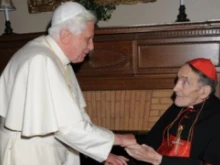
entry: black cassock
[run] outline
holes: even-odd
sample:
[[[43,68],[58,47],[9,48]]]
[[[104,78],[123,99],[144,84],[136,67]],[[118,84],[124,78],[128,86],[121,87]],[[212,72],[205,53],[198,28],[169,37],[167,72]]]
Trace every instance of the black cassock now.
[[[161,165],[199,165],[203,164],[220,165],[220,100],[216,96],[212,95],[209,99],[206,100],[202,103],[194,106],[193,110],[189,110],[180,108],[173,105],[165,112],[151,130],[145,135],[140,135],[136,137],[139,144],[146,144],[152,147],[156,150],[160,147],[163,140],[167,141],[166,140],[167,135],[177,136],[179,125],[184,126],[180,136],[182,140],[190,140],[191,144],[189,153],[189,157],[169,156],[163,156]],[[145,163],[132,160],[130,164],[149,164]]]

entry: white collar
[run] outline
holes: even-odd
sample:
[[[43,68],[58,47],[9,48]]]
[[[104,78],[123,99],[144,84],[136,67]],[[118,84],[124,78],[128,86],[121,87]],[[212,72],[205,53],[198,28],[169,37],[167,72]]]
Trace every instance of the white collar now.
[[[70,64],[70,61],[59,46],[56,42],[51,36],[47,35],[45,38],[47,42],[52,49],[56,55],[61,61],[63,64],[64,65],[66,65]]]

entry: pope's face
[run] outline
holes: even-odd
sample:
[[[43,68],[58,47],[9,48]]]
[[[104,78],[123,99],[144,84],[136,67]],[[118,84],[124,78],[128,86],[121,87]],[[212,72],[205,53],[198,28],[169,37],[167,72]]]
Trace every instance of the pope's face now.
[[[68,50],[69,50],[67,54],[68,59],[73,63],[78,63],[82,62],[88,53],[94,49],[93,39],[94,35],[94,23],[92,22],[88,22],[84,31],[81,33],[77,35],[71,33],[70,41],[69,42],[69,46]]]
[[[201,93],[201,86],[199,83],[199,77],[191,68],[187,63],[186,65],[182,66],[179,71],[178,74],[178,79],[176,84],[173,90],[175,91],[176,97],[174,102],[177,106],[181,107],[185,107],[192,106],[199,103],[203,101],[204,100],[200,97]]]

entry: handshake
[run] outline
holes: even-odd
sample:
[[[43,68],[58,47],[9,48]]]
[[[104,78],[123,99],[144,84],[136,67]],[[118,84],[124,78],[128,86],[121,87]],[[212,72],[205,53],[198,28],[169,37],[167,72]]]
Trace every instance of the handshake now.
[[[132,157],[140,161],[146,162],[150,163],[154,165],[158,165],[160,164],[163,156],[158,153],[152,148],[151,147],[144,144],[142,145],[138,144],[136,140],[134,135],[130,134],[115,134],[115,138],[114,145],[118,145],[122,147],[124,147],[125,151]],[[104,164],[107,165],[129,165],[129,159],[123,156],[117,155],[110,153]]]

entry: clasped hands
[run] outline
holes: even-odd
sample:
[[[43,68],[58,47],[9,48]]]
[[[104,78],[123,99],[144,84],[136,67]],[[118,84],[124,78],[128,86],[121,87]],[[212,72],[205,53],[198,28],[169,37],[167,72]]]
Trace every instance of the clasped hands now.
[[[120,135],[122,134],[116,134],[115,137],[115,145],[120,145],[120,146],[125,148],[126,152],[132,157],[140,161],[142,161],[150,163],[154,165],[158,165],[161,163],[162,157],[161,155],[157,153],[154,149],[149,146],[143,144],[143,145],[138,144],[134,136],[135,135],[129,134]],[[113,154],[109,154],[109,155],[106,161],[105,160],[105,165],[127,165],[127,163],[128,159],[123,156],[118,156]]]

